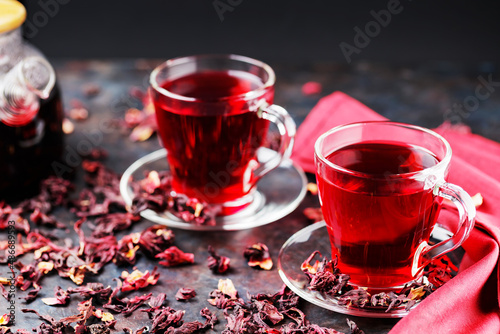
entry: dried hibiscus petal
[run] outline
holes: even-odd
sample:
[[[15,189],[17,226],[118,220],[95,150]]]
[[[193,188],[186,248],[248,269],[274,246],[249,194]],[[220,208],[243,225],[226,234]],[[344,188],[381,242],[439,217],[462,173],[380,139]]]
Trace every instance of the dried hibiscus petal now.
[[[214,250],[212,246],[208,246],[209,257],[207,258],[207,262],[209,269],[213,271],[211,272],[222,274],[220,273],[225,273],[230,267],[230,259],[227,257],[218,255],[216,251]]]
[[[310,207],[305,209],[304,209],[303,213],[310,221],[314,222],[318,222],[323,220],[324,219],[323,214],[321,208],[314,208]]]
[[[162,252],[173,244],[175,237],[174,233],[169,229],[162,225],[155,225],[148,228],[141,233],[139,240],[139,244],[142,251],[149,255],[153,257]]]
[[[154,267],[153,271],[150,273],[147,269],[144,273],[138,270],[134,270],[131,274],[126,271],[122,271],[121,277],[123,280],[123,284],[121,288],[122,293],[123,292],[137,290],[146,287],[150,285],[155,285],[158,280],[160,275],[157,271],[157,267]]]
[[[91,299],[101,303],[103,303],[108,301],[112,291],[110,286],[104,288],[103,283],[88,283],[84,286],[82,286],[75,288],[69,288],[67,291],[68,294],[72,294],[77,293],[86,299],[93,298]]]
[[[113,260],[114,263],[118,265],[131,265],[135,264],[137,251],[139,250],[140,246],[138,245],[140,237],[140,233],[134,233],[127,235],[118,241],[117,250],[115,257]]]
[[[70,300],[70,294],[69,294],[58,286],[55,289],[55,297],[49,298],[42,298],[42,302],[49,306],[60,305],[67,305]]]
[[[244,256],[248,261],[248,265],[251,267],[257,267],[266,270],[272,270],[273,262],[270,256],[268,248],[264,243],[258,243],[253,245],[246,248],[244,252]]]
[[[111,296],[109,302],[102,307],[127,316],[134,312],[138,308],[151,298],[152,294],[153,293],[149,293],[149,294],[141,296],[136,296],[130,299],[126,298],[121,299],[115,296]]]
[[[180,288],[177,292],[175,296],[176,299],[179,300],[188,300],[194,298],[196,295],[196,293],[194,289],[186,288]]]
[[[155,256],[155,257],[163,260],[158,263],[167,267],[171,267],[180,265],[185,264],[190,264],[194,263],[194,254],[190,253],[185,253],[176,247],[172,246],[160,253]]]

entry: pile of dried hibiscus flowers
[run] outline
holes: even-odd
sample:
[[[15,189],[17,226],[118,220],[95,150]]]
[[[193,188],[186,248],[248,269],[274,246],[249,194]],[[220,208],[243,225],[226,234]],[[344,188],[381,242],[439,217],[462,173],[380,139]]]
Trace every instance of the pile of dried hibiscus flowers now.
[[[0,291],[4,300],[14,304],[16,299],[24,299],[23,303],[29,303],[37,299],[42,288],[44,278],[55,274],[72,281],[75,285],[66,289],[56,287],[54,293],[45,292],[41,302],[50,306],[63,306],[71,304],[72,295],[79,295],[78,313],[58,320],[28,308],[20,308],[23,313],[35,313],[43,322],[32,330],[37,333],[109,333],[117,328],[118,318],[128,316],[135,312],[145,312],[149,319],[147,326],[133,329],[121,328],[128,333],[194,333],[212,330],[218,321],[217,317],[207,306],[199,311],[204,321],[183,321],[184,311],[167,307],[167,296],[163,293],[128,296],[132,292],[157,284],[160,274],[155,266],[151,271],[123,271],[120,277],[115,278],[115,287],[107,286],[91,280],[108,264],[133,266],[139,253],[152,259],[159,259],[158,264],[169,267],[194,263],[194,254],[184,252],[174,245],[175,235],[165,226],[154,225],[140,232],[127,234],[117,240],[116,232],[125,230],[140,219],[137,213],[145,203],[151,206],[151,197],[136,200],[133,212],[128,212],[118,190],[119,176],[97,160],[85,160],[82,165],[88,187],[75,194],[72,183],[64,179],[51,177],[42,182],[40,194],[13,207],[0,201],[0,230],[7,231],[10,225],[15,226],[15,242],[9,237],[0,242],[0,249],[5,251],[0,261],[10,271],[8,277],[0,277]],[[231,280],[220,280],[219,287],[210,293],[208,303],[221,310],[226,321],[222,333],[340,333],[335,330],[311,324],[298,307],[299,297],[286,288],[272,295],[260,294],[248,296],[247,302],[240,298]],[[201,204],[188,200],[182,202],[180,198],[158,199],[161,208],[165,205],[172,205],[189,220],[204,224],[208,218]],[[246,248],[244,254],[250,266],[269,270],[273,266],[267,247],[259,243]],[[78,240],[67,238],[58,238],[54,231],[68,232],[68,226],[56,218],[60,212],[70,210],[77,221],[72,225]],[[210,248],[207,264],[214,273],[221,273],[228,269],[231,261]],[[159,197],[157,189],[166,183],[167,178],[157,177],[153,173],[138,186],[143,190],[152,189],[148,194]],[[0,334],[11,333],[11,327],[22,325],[15,315],[6,313],[0,319]],[[174,298],[185,301],[197,295],[195,290],[181,287]],[[23,292],[21,298],[12,293],[10,287],[11,282]],[[363,333],[353,322],[347,321],[352,333]],[[28,333],[29,329],[17,329],[17,333]],[[102,152],[95,152],[94,157],[103,156]]]

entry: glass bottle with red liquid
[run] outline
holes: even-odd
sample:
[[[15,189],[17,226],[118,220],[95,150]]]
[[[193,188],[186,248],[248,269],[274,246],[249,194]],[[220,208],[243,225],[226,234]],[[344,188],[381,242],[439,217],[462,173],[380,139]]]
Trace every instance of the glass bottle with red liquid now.
[[[22,39],[21,26],[26,17],[26,11],[18,1],[0,0],[0,201],[11,201],[23,199],[34,194],[38,187],[40,181],[51,173],[53,163],[61,157],[63,142],[63,133],[62,129],[63,111],[59,90],[56,84],[56,79],[54,70],[41,53]]]

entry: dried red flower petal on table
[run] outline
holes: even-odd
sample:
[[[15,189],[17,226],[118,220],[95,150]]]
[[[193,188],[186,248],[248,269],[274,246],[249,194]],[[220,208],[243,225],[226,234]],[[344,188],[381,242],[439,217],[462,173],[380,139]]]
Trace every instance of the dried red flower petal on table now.
[[[212,246],[209,245],[208,248],[209,257],[207,259],[207,263],[209,268],[213,273],[220,274],[225,273],[230,267],[230,259],[227,257],[218,255],[216,251],[214,250]]]
[[[35,223],[40,225],[44,225],[57,228],[65,229],[66,225],[57,221],[55,217],[47,215],[39,210],[37,207],[31,214],[30,216],[30,220]]]
[[[128,212],[123,213],[120,212],[116,213],[110,213],[103,216],[95,219],[93,225],[93,231],[92,236],[97,238],[106,236],[127,229],[135,222],[139,221],[140,217],[132,214]]]
[[[157,271],[157,267],[154,267],[153,271],[150,273],[147,269],[144,273],[136,269],[131,274],[126,271],[122,271],[121,277],[123,280],[123,284],[121,288],[121,292],[132,291],[137,290],[151,285],[155,285],[158,280],[160,275]]]
[[[101,92],[101,86],[95,83],[88,83],[82,86],[82,93],[87,97],[93,97],[97,95]]]
[[[151,297],[148,303],[151,308],[146,310],[142,310],[145,312],[151,312],[158,308],[162,307],[167,298],[167,295],[164,293],[160,293],[155,297]]]
[[[148,140],[151,136],[155,133],[156,129],[155,125],[153,125],[153,118],[155,123],[156,121],[153,117],[149,116],[137,126],[133,129],[129,137],[133,142],[140,142]]]
[[[87,83],[82,86],[82,93],[87,97],[93,97],[99,94],[101,90],[101,88],[99,84],[93,83]]]
[[[244,252],[244,256],[248,261],[248,265],[251,267],[257,267],[266,270],[272,270],[273,262],[270,256],[268,248],[264,243],[258,243],[253,245],[246,248]]]
[[[215,306],[220,309],[225,309],[234,307],[235,305],[243,303],[242,299],[238,298],[238,293],[234,285],[230,279],[220,279],[218,285],[218,289],[214,290],[209,293],[209,297],[208,301],[211,305]]]
[[[30,230],[30,226],[28,221],[21,216],[23,212],[22,208],[13,208],[9,205],[2,201],[0,201],[0,230],[9,228],[9,225],[12,226],[12,222],[10,225],[8,221],[14,221],[14,226],[16,230],[24,233],[28,234]]]
[[[42,302],[49,306],[60,305],[67,305],[70,300],[70,294],[69,294],[58,286],[55,289],[55,297],[46,298],[42,298]]]
[[[73,294],[77,293],[87,300],[91,299],[102,304],[108,301],[112,291],[111,287],[109,286],[105,288],[102,283],[91,283],[93,282],[85,284],[87,285],[74,288],[69,288],[66,292],[69,294]]]
[[[313,183],[311,182],[307,184],[307,188],[306,186],[308,192],[313,195],[317,195],[318,193],[318,187],[316,183]]]
[[[324,219],[323,214],[321,208],[316,208],[308,207],[310,208],[305,208],[303,212],[306,217],[311,221],[314,222],[318,222],[323,220]]]
[[[196,293],[194,289],[186,288],[180,288],[177,292],[175,296],[176,300],[188,300],[194,298],[196,295]]]
[[[136,260],[137,251],[138,251],[140,247],[138,243],[140,239],[140,233],[133,233],[123,237],[123,238],[118,241],[117,250],[115,257],[112,261],[117,265],[131,265],[135,264]]]
[[[4,285],[8,285],[10,284],[8,279],[3,277],[0,277],[0,285],[0,294],[5,298],[7,302],[10,302],[11,298],[13,295],[14,294],[9,294],[5,288]],[[3,283],[3,281],[6,281],[8,283]]]
[[[299,297],[291,291],[285,286],[278,292],[274,294],[265,294],[249,295],[250,301],[246,302],[241,299],[231,299],[220,290],[226,289],[219,285],[219,289],[211,292],[210,296],[217,296],[220,300],[209,300],[210,304],[225,309],[223,313],[227,323],[222,333],[286,333],[309,334],[313,333],[324,334],[328,333],[341,334],[341,333],[333,329],[321,327],[310,323],[303,312],[298,309]],[[226,280],[223,285],[227,287],[233,286],[229,290],[235,289],[230,280]],[[281,326],[281,328],[272,328],[283,322],[285,318],[291,321]],[[221,296],[226,297],[225,303],[221,297]],[[236,296],[233,292],[231,296]]]
[[[89,153],[82,154],[81,152],[80,156],[85,159],[92,160],[103,160],[107,158],[108,156],[109,155],[107,150],[103,148],[99,147],[95,147],[94,149],[93,147]]]
[[[108,325],[113,325],[117,322],[116,321],[114,317],[111,313],[107,312],[104,311],[100,309],[96,309],[93,314],[96,318],[100,319],[100,320]]]
[[[175,237],[174,233],[164,225],[154,225],[149,227],[141,232],[139,240],[140,249],[148,255],[153,257],[160,253],[164,251],[173,244]]]
[[[107,303],[102,306],[105,308],[114,311],[114,312],[123,314],[125,316],[129,315],[146,302],[152,297],[152,293],[145,295],[140,296],[136,296],[130,299],[126,297],[122,299],[117,296],[121,290],[122,284],[120,280],[117,281],[117,286],[112,292]]]
[[[0,326],[9,326],[13,324],[12,321],[12,317],[8,314],[2,314],[4,315],[0,316]]]
[[[322,90],[322,86],[319,82],[309,81],[311,82],[306,82],[302,87],[302,91],[303,95],[307,96],[320,94]]]
[[[125,116],[124,119],[126,124],[130,127],[134,127],[138,125],[147,116],[141,110],[134,108],[130,108],[125,112]]]
[[[80,246],[77,254],[83,259],[85,264],[93,269],[96,274],[105,265],[113,260],[116,252],[117,242],[115,236],[107,236],[100,238],[86,237],[81,229],[81,225],[85,222],[85,217],[74,223],[74,228],[80,239]]]
[[[73,108],[68,111],[68,116],[73,120],[78,121],[82,121],[88,119],[89,115],[89,113],[87,109],[83,107],[76,107],[78,108]]]
[[[158,263],[167,267],[171,267],[186,264],[190,264],[194,263],[194,254],[190,253],[185,253],[179,249],[175,246],[172,246],[160,253],[158,253],[155,257],[163,260]]]
[[[147,93],[143,91],[140,87],[134,86],[133,86],[129,88],[128,93],[130,96],[138,100],[143,101],[146,97]]]
[[[70,119],[65,117],[63,120],[62,127],[63,133],[66,134],[70,134],[74,132],[75,128],[74,124],[73,123]]]
[[[217,316],[211,312],[208,308],[203,308],[200,312],[201,316],[202,316],[207,319],[206,320],[204,326],[204,328],[209,328],[213,329],[215,325],[218,321]]]

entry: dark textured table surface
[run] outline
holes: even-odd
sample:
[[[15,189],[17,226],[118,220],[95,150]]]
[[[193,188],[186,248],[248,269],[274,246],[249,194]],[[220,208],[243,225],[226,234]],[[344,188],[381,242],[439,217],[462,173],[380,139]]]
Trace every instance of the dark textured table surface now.
[[[500,142],[500,75],[500,70],[495,64],[485,63],[470,65],[442,62],[414,65],[398,65],[383,63],[360,62],[352,65],[331,63],[315,64],[269,64],[277,71],[276,103],[285,107],[299,124],[321,97],[337,90],[343,91],[392,120],[434,128],[452,116],[452,121],[462,120],[475,132]],[[220,278],[231,278],[243,299],[247,293],[275,293],[283,285],[276,268],[277,257],[281,246],[291,235],[309,224],[302,212],[306,207],[318,206],[316,198],[309,195],[294,213],[276,222],[257,228],[232,232],[197,232],[174,229],[177,247],[195,254],[195,265],[172,268],[159,267],[161,274],[159,284],[133,294],[166,292],[169,306],[175,309],[186,309],[185,321],[200,320],[199,310],[207,306],[208,293],[216,288]],[[135,160],[160,147],[156,137],[141,143],[132,143],[127,136],[116,131],[107,131],[103,125],[110,119],[121,117],[126,109],[136,105],[127,92],[131,86],[147,87],[148,74],[159,61],[121,60],[117,61],[54,61],[67,109],[72,98],[81,99],[91,112],[88,121],[77,123],[75,132],[67,136],[67,149],[75,148],[80,142],[93,138],[94,144],[108,149],[109,155],[106,164],[120,174]],[[17,328],[30,329],[41,322],[35,315],[21,313],[19,309],[27,307],[36,309],[57,319],[77,313],[76,308],[81,299],[75,295],[68,307],[46,307],[39,298],[28,306],[21,300],[17,301]],[[347,332],[346,315],[334,313],[303,301],[301,307],[313,323]],[[256,242],[268,244],[275,267],[270,271],[256,270],[248,267],[242,254],[245,247]],[[231,258],[231,270],[223,275],[215,275],[206,267],[207,245],[212,245],[221,254]],[[349,316],[368,334],[387,333],[398,320],[369,319]],[[52,275],[44,279],[40,297],[52,297],[55,285],[66,289],[75,285],[72,281]],[[150,323],[145,313],[136,312],[128,318],[119,317],[118,330],[124,327],[139,328]],[[112,279],[119,276],[123,269],[109,263],[93,280],[114,286]],[[198,296],[187,302],[177,302],[173,296],[180,287],[194,288]],[[306,96],[301,93],[302,84],[313,80],[322,84],[323,92],[317,95]],[[82,84],[97,83],[101,88],[100,95],[87,99],[82,92]],[[140,256],[136,265],[139,270],[152,269],[157,263]],[[148,227],[151,223],[142,220],[129,230],[118,233],[119,236]],[[211,307],[221,321],[214,332],[221,333],[225,322],[221,311]],[[61,213],[60,216],[69,227],[76,219],[70,214]],[[82,172],[77,168],[76,183],[82,185]],[[488,81],[492,83],[487,87],[476,88]],[[491,93],[487,97],[478,94],[487,92]],[[22,297],[25,292],[18,292],[18,297]]]

